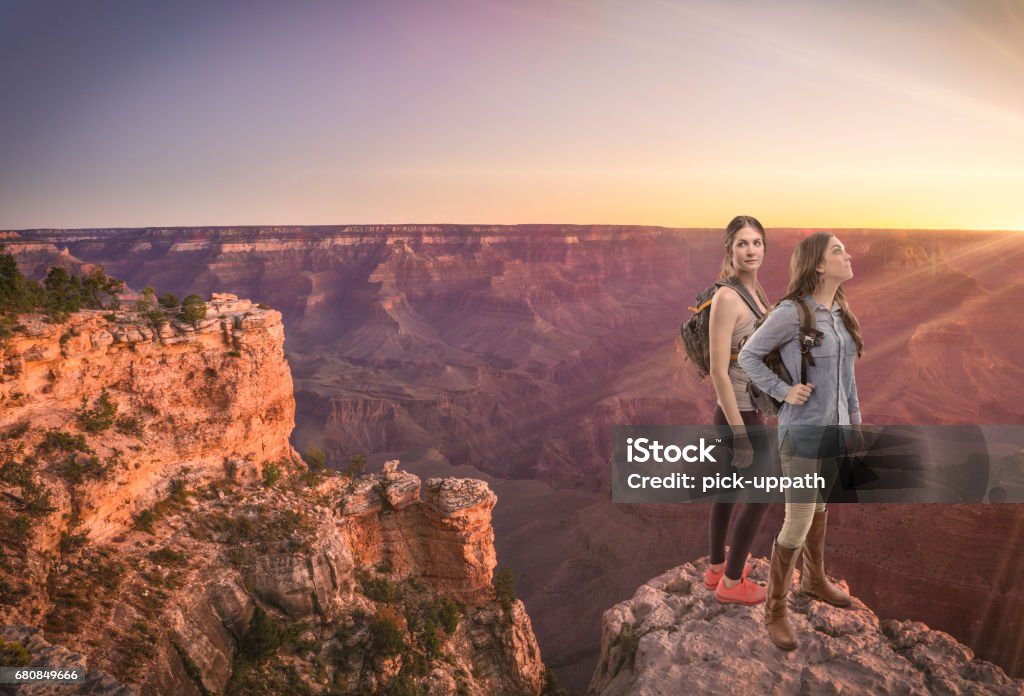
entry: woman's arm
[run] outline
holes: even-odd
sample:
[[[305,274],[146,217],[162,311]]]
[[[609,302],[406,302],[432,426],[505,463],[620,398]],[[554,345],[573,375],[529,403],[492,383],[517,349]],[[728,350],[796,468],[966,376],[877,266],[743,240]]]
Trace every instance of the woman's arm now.
[[[729,365],[731,360],[731,347],[733,330],[742,317],[742,312],[749,311],[739,295],[731,288],[721,287],[712,298],[709,327],[710,359],[710,373],[717,397],[727,421],[732,427],[743,426],[743,421],[739,411],[731,381],[728,374]]]
[[[795,339],[800,325],[795,305],[788,301],[782,303],[770,312],[763,323],[744,344],[739,357],[739,364],[758,388],[780,401],[786,400],[792,388],[777,375],[765,364],[764,359],[771,351]]]

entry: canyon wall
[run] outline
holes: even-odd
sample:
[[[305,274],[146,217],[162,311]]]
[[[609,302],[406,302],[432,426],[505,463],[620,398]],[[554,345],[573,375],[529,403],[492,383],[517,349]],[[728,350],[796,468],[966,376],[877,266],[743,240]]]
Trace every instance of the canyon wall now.
[[[715,406],[710,387],[683,358],[677,330],[694,295],[713,280],[721,261],[721,231],[599,226],[408,226],[157,228],[137,230],[39,230],[11,233],[5,241],[27,272],[45,273],[46,264],[100,263],[137,289],[149,284],[181,294],[225,288],[280,307],[289,338],[285,348],[296,383],[296,444],[323,446],[334,465],[344,467],[352,452],[438,452],[439,460],[474,468],[504,481],[543,482],[546,506],[496,507],[497,548],[515,569],[548,661],[582,689],[597,657],[601,609],[629,595],[640,581],[706,552],[706,511],[617,509],[607,503],[609,430],[613,424],[707,423]],[[1024,423],[1024,372],[1018,358],[1024,325],[1006,319],[1006,309],[1024,301],[1024,250],[1017,235],[994,232],[886,230],[838,230],[853,258],[855,276],[845,288],[863,327],[867,350],[856,369],[865,420],[872,423]],[[834,568],[885,618],[913,618],[951,633],[1014,675],[1024,675],[1024,589],[1012,579],[1024,572],[1024,526],[1016,506],[886,506],[833,511],[829,542]],[[773,299],[784,292],[790,251],[807,230],[769,229],[766,260],[759,277]],[[877,568],[888,563],[899,548],[898,577],[920,589],[910,597],[893,589]],[[780,520],[770,512],[758,542],[763,553]],[[886,544],[876,544],[861,532],[867,521]],[[980,586],[988,600],[982,608],[973,599]],[[971,567],[973,580],[963,581],[960,565]],[[644,550],[624,560],[620,548]]]
[[[38,315],[24,315],[3,345],[0,402],[0,624],[4,659],[30,668],[72,664],[88,674],[82,693],[153,694],[367,692],[424,687],[437,694],[539,693],[548,678],[523,602],[495,591],[490,581],[497,562],[490,515],[497,499],[484,482],[455,478],[422,480],[390,464],[383,473],[364,476],[308,468],[289,443],[295,410],[280,313],[222,293],[207,303],[207,318],[192,323],[165,314],[159,321],[131,309],[78,312],[64,324],[50,324]]]

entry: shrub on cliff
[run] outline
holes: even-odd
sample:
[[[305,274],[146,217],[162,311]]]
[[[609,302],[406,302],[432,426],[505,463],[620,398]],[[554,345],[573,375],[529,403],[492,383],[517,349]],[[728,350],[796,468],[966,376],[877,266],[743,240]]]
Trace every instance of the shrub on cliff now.
[[[176,295],[168,292],[161,296],[158,302],[160,306],[169,309],[175,309],[179,307],[180,303]]]
[[[276,654],[285,643],[294,641],[297,636],[296,626],[284,626],[275,621],[263,608],[257,605],[255,609],[247,631],[241,642],[240,653],[243,658],[255,662],[263,662]]]
[[[147,310],[145,314],[147,320],[154,329],[159,330],[164,324],[168,323],[168,319],[162,311],[157,309]]]
[[[398,595],[397,589],[394,583],[386,576],[372,576],[368,572],[361,570],[356,570],[356,578],[363,595],[375,602],[388,603],[395,601]]]
[[[305,450],[302,456],[310,471],[314,475],[319,474],[326,469],[326,455],[323,450],[317,447],[310,447]]]
[[[115,424],[115,429],[121,434],[138,437],[143,434],[143,427],[141,419],[136,416],[121,416],[116,419]]]
[[[27,649],[19,642],[13,641],[9,642],[0,637],[0,667],[24,667],[29,665],[31,661],[30,655]]]
[[[136,301],[135,310],[140,313],[146,314],[153,310],[156,305],[155,290],[150,286],[146,286],[143,290],[140,299]]]
[[[195,294],[191,294],[184,299],[181,306],[182,316],[183,320],[189,322],[195,322],[205,318],[207,311],[207,306],[201,297]]]
[[[118,407],[111,400],[105,387],[90,408],[87,397],[82,396],[82,404],[77,413],[77,422],[82,429],[90,433],[98,433],[108,429],[114,425]]]
[[[388,658],[402,653],[406,648],[400,615],[389,607],[385,607],[380,609],[370,623],[371,640],[370,645],[370,656]]]
[[[45,292],[44,309],[51,320],[57,323],[63,323],[70,313],[78,311],[83,308],[81,277],[69,275],[65,269],[57,267],[51,268],[43,282]]]
[[[512,604],[515,599],[515,579],[513,571],[506,565],[495,575],[493,583],[496,600],[501,604],[507,615],[511,610]]]
[[[460,607],[455,601],[448,597],[443,597],[438,601],[437,610],[438,621],[448,634],[453,634],[457,629],[461,613]]]
[[[540,696],[569,696],[568,691],[563,687],[554,671],[549,668],[545,668],[543,675],[543,683]]]
[[[0,312],[8,312],[16,314],[30,311],[42,302],[43,292],[38,283],[26,279],[19,269],[13,256],[0,244]]]
[[[84,308],[101,309],[117,308],[118,298],[124,287],[123,281],[107,276],[101,267],[95,267],[83,276],[74,275],[59,267],[52,266],[42,284],[29,280],[21,273],[13,256],[0,245],[0,313],[10,313],[15,315],[38,310],[44,311],[52,322],[61,323],[67,319],[68,314]]]
[[[33,478],[36,468],[36,462],[32,457],[28,457],[21,461],[11,459],[0,465],[0,481],[12,485],[21,486],[33,480]]]
[[[83,277],[81,285],[83,303],[85,307],[93,309],[116,309],[119,305],[119,296],[125,287],[124,281],[108,276],[100,266],[95,266]]]
[[[363,472],[367,463],[365,456],[361,453],[355,453],[350,459],[345,474],[352,479],[358,478]]]
[[[80,483],[88,479],[102,480],[110,475],[112,467],[109,462],[103,462],[96,456],[77,455],[69,459],[65,464],[61,472],[65,479],[71,483]]]
[[[82,434],[74,435],[58,430],[52,429],[45,432],[42,442],[37,447],[37,453],[46,454],[56,451],[60,451],[69,453],[80,452],[91,453],[92,451],[86,443],[85,437]]]
[[[0,441],[17,440],[27,433],[31,426],[30,421],[25,421],[14,425],[1,435],[0,436]]]
[[[154,512],[150,509],[144,509],[137,514],[134,521],[134,527],[138,530],[153,534],[153,525],[157,518]]]
[[[271,461],[263,464],[262,481],[265,487],[271,487],[282,477],[282,467],[276,462]]]
[[[19,487],[20,493],[18,504],[19,510],[30,518],[29,523],[34,518],[42,517],[53,511],[49,488],[35,480],[35,474],[37,467],[37,461],[32,457],[26,457],[22,462],[12,459],[6,461],[0,468],[0,482]]]

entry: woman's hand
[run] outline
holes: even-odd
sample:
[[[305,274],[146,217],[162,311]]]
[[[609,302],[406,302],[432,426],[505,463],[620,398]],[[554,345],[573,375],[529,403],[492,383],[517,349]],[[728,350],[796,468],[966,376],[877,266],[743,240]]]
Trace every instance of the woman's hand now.
[[[753,458],[753,447],[747,435],[743,434],[736,434],[733,439],[732,446],[732,465],[739,469],[743,469],[747,468],[752,464]]]
[[[814,384],[797,384],[791,387],[784,400],[788,403],[794,405],[801,405],[805,404],[814,388]]]

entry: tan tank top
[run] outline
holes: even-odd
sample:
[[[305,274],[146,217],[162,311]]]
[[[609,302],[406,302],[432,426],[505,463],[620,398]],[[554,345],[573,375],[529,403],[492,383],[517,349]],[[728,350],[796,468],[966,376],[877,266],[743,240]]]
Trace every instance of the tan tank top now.
[[[749,378],[737,362],[730,360],[728,371],[729,378],[736,398],[737,406],[740,411],[750,411],[755,410],[747,390],[747,385]],[[738,354],[740,344],[753,333],[755,322],[754,314],[750,312],[748,318],[735,327],[731,337],[730,355]]]

